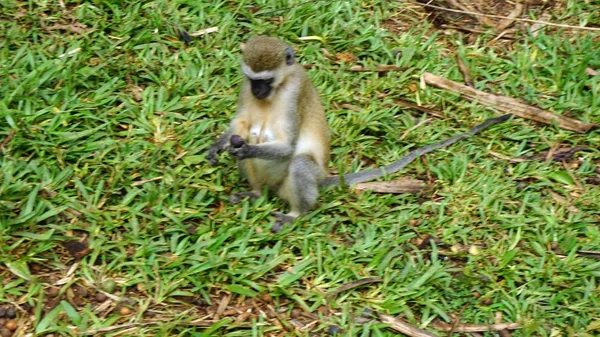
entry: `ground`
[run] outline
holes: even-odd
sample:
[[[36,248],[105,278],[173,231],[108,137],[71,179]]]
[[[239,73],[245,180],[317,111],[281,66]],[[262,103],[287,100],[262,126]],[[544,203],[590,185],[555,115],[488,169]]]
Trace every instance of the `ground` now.
[[[138,336],[191,335],[267,336],[339,334],[369,336],[394,336],[383,318],[389,316],[439,336],[470,326],[516,322],[512,336],[593,336],[600,333],[600,152],[600,131],[579,133],[517,117],[422,158],[383,180],[420,179],[428,188],[416,194],[379,193],[348,188],[327,188],[319,199],[319,207],[277,234],[269,233],[273,212],[286,206],[273,196],[230,206],[228,195],[248,188],[225,153],[217,167],[207,165],[205,154],[235,112],[240,73],[238,44],[254,33],[276,35],[292,44],[322,97],[332,133],[331,174],[388,164],[414,149],[449,137],[501,112],[422,83],[421,74],[428,72],[463,83],[456,55],[465,63],[476,89],[518,99],[536,107],[590,123],[600,123],[600,32],[578,28],[600,28],[599,1],[528,1],[519,18],[573,26],[546,26],[522,19],[499,31],[489,26],[503,21],[489,16],[488,26],[474,15],[444,11],[459,1],[313,1],[308,3],[276,1],[29,1],[5,0],[0,7],[0,281],[0,336],[73,336],[77,335]],[[515,3],[498,0],[493,7],[476,2],[470,10],[509,17]],[[479,333],[486,336],[509,335],[505,330]],[[378,72],[380,65],[395,66]]]

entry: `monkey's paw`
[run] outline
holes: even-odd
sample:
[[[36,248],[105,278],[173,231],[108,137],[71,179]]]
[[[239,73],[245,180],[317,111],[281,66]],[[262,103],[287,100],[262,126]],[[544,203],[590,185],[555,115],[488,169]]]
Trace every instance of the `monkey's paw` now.
[[[229,152],[231,156],[237,159],[243,159],[247,158],[251,156],[252,148],[253,147],[245,143],[240,147],[231,147],[229,148]]]
[[[279,213],[274,213],[273,215],[275,216],[276,220],[271,229],[272,233],[277,233],[281,231],[284,227],[287,224],[291,223],[295,218],[291,216],[285,214]]]
[[[206,157],[210,165],[213,166],[213,167],[217,165],[219,161],[219,159],[217,155],[221,152],[218,148],[214,147],[211,147],[208,152],[207,156]]]

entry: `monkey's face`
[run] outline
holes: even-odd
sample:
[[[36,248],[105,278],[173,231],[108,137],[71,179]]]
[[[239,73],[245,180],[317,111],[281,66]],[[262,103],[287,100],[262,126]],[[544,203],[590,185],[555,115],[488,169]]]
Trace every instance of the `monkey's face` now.
[[[247,43],[242,46],[243,55],[242,68],[243,72],[249,80],[252,94],[255,98],[260,100],[265,99],[273,95],[291,73],[295,62],[293,50],[279,39],[260,36],[249,39]]]
[[[272,85],[274,81],[274,78],[258,79],[250,79],[251,89],[252,94],[258,99],[263,99],[267,97],[271,94],[273,88]]]

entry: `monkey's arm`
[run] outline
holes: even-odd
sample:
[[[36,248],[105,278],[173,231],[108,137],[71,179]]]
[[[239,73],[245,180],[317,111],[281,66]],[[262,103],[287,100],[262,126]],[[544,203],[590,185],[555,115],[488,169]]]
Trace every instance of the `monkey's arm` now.
[[[230,147],[229,150],[230,155],[238,159],[255,158],[270,160],[286,159],[292,156],[294,149],[291,143],[283,141],[274,141],[272,142],[264,143],[256,145],[250,145],[244,142],[235,147]]]
[[[344,185],[350,185],[368,181],[379,178],[387,174],[393,173],[398,171],[405,167],[419,157],[434,150],[449,146],[460,140],[467,138],[487,128],[492,125],[507,121],[512,114],[507,114],[502,116],[488,119],[482,123],[471,128],[468,132],[456,135],[446,140],[419,148],[410,152],[406,156],[387,166],[375,169],[371,169],[349,174],[343,176]],[[340,176],[330,176],[321,182],[320,186],[325,186],[340,185],[342,180]]]

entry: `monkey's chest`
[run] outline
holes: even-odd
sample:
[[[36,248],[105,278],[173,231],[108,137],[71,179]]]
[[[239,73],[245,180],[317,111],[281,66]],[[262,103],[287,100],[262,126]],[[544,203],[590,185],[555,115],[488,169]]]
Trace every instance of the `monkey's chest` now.
[[[260,185],[275,188],[280,184],[287,175],[289,164],[289,159],[282,160],[253,158],[249,160],[248,164],[252,166],[255,176],[256,182]],[[278,139],[277,134],[279,133],[276,125],[274,125],[267,123],[257,123],[252,125],[249,131],[249,136],[248,143],[252,145],[264,144],[277,141]]]
[[[249,137],[248,142],[252,145],[260,144],[270,142],[276,140],[274,126],[266,123],[256,123],[252,125],[249,131]]]

